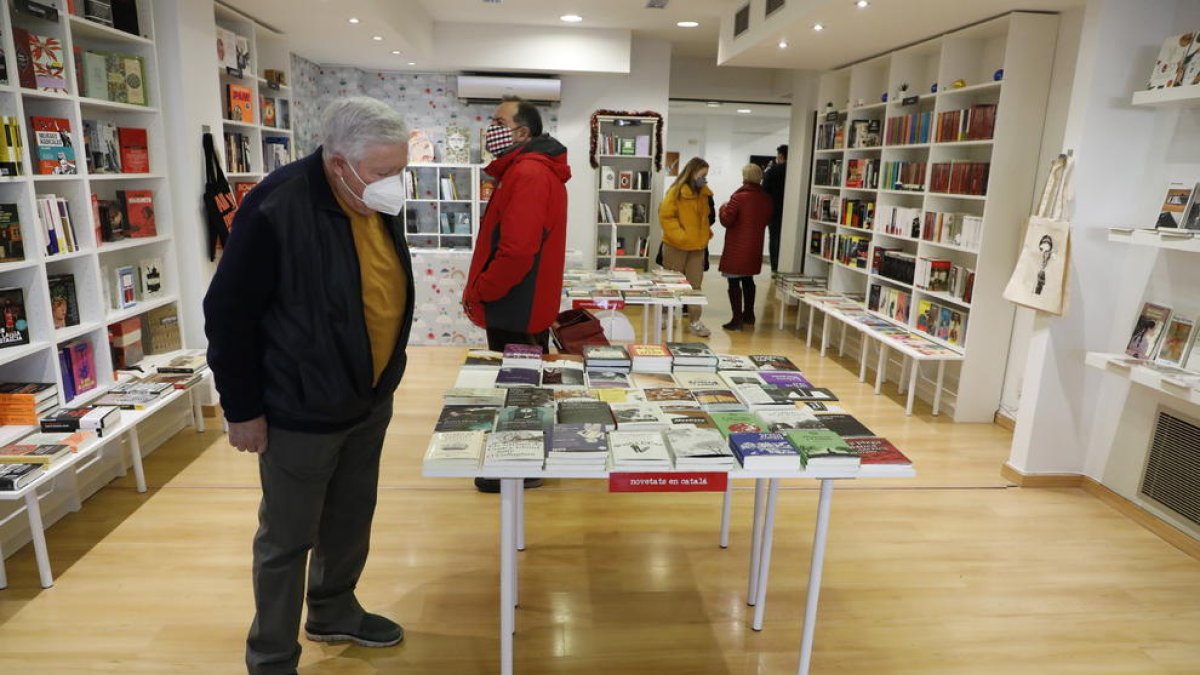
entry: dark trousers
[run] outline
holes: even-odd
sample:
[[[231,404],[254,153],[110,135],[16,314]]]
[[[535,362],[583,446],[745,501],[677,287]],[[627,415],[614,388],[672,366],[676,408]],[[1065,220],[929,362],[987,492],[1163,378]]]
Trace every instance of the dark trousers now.
[[[541,347],[544,353],[549,353],[549,331],[545,330],[534,334],[509,331],[501,329],[488,327],[486,331],[489,350],[503,352],[505,345],[509,344],[536,345]]]
[[[768,245],[771,272],[778,272],[778,265],[780,249],[781,229],[781,222],[772,221],[768,223],[768,236],[769,240]]]
[[[391,398],[371,412],[368,418],[347,431],[318,434],[269,428],[267,451],[259,457],[263,497],[259,508],[259,528],[253,544],[253,580],[256,614],[247,639],[246,662],[251,675],[294,672],[301,652],[298,636],[302,608],[307,598],[309,627],[325,632],[358,629],[363,610],[353,595],[368,555],[371,525],[376,504],[380,455],[386,431],[392,417]]]

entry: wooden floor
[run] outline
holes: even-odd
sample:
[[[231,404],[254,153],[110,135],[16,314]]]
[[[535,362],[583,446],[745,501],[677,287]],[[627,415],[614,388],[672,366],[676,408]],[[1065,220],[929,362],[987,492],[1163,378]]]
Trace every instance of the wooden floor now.
[[[757,330],[728,337],[715,327],[728,318],[716,277],[708,281],[715,304],[706,316],[718,351],[787,353],[819,384],[833,388],[865,423],[903,448],[915,460],[919,479],[852,483],[835,494],[814,661],[814,673],[1200,673],[1200,564],[1078,489],[1008,489],[999,474],[1011,437],[993,425],[958,425],[930,416],[926,405],[907,418],[892,386],[882,398],[858,382],[852,365],[812,354],[788,332],[775,331],[765,310]],[[736,494],[732,543],[728,551],[717,548],[720,496],[608,495],[598,482],[553,482],[528,494],[528,550],[523,554],[516,642],[518,674],[770,675],[795,672],[816,499],[815,484],[796,481],[781,493],[765,631],[753,633],[745,600],[752,491],[747,483]],[[185,431],[146,460],[150,493],[137,494],[129,477],[111,484],[50,530],[48,538],[58,583],[40,590],[29,546],[8,560],[9,589],[0,592],[0,674],[140,673],[238,673],[252,608],[249,569],[258,495],[255,461],[230,449],[221,434]],[[439,405],[438,393],[452,382],[462,350],[453,348],[413,348],[386,447],[371,558],[359,589],[362,603],[405,624],[404,645],[380,650],[304,643],[301,673],[406,673],[467,675],[498,672],[497,497],[477,493],[467,481],[421,479],[418,464]]]

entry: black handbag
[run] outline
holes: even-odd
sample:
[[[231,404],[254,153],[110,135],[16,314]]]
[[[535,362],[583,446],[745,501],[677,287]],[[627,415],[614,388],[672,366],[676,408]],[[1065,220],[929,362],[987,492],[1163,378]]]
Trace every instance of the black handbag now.
[[[203,150],[205,165],[205,188],[203,197],[208,238],[208,252],[210,261],[215,260],[217,247],[225,248],[238,205],[216,154],[212,133],[203,133]]]

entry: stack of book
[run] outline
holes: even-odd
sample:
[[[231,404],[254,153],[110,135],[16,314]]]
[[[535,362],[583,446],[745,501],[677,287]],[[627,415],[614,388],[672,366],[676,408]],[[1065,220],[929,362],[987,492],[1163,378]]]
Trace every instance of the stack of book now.
[[[600,471],[605,469],[609,451],[607,438],[604,426],[599,424],[554,424],[549,434],[546,446],[546,469],[570,469],[586,471]]]
[[[585,366],[588,371],[599,370],[630,372],[631,368],[631,359],[623,347],[616,345],[584,345],[583,352]]]
[[[569,355],[554,355],[544,360],[541,376],[541,386],[550,388],[573,387],[580,387],[585,386],[584,365],[580,357]]]
[[[452,406],[446,405],[441,411],[435,426],[435,432],[481,431],[488,432],[493,431],[498,408],[490,406]]]
[[[666,344],[672,356],[675,371],[689,371],[712,372],[716,371],[718,363],[717,355],[705,343],[684,343],[675,342]]]
[[[501,363],[501,367],[512,367],[540,369],[542,365],[542,359],[543,353],[541,347],[534,345],[510,344],[505,346]]]
[[[631,384],[627,373],[615,370],[588,370],[586,374],[586,386],[590,389],[598,390],[605,389],[628,389]]]
[[[665,346],[658,344],[635,344],[629,346],[628,351],[632,361],[631,365],[634,372],[655,373],[670,373],[672,369],[672,356]]]
[[[758,370],[763,371],[789,371],[798,372],[799,368],[789,359],[785,356],[779,355],[749,355],[750,360],[756,365]]]
[[[0,425],[36,426],[40,417],[53,411],[58,406],[58,387],[50,383],[14,383],[0,383]]]
[[[498,409],[494,428],[496,432],[523,431],[546,431],[554,423],[555,411],[553,407],[521,406],[506,407]]]
[[[707,412],[720,412],[745,411],[748,407],[732,390],[722,388],[720,389],[700,389],[692,390],[692,395],[703,410]]]
[[[680,470],[709,471],[726,471],[736,466],[737,462],[733,452],[720,432],[711,428],[692,428],[677,426],[665,432],[664,436],[674,461],[675,469]]]
[[[173,392],[175,388],[172,384],[163,382],[132,381],[125,383],[116,384],[94,401],[95,405],[116,407],[125,410],[141,410],[151,405],[167,394]]]
[[[427,467],[444,469],[475,469],[479,467],[485,441],[485,434],[480,431],[464,431],[460,432],[435,432],[426,451],[424,462]]]
[[[840,435],[826,428],[815,429],[811,428],[787,430],[783,434],[787,439],[799,452],[804,467],[814,469],[856,469],[859,465],[859,458]]]
[[[22,440],[2,446],[0,446],[0,465],[25,464],[34,464],[47,465],[72,453],[71,446],[59,444],[35,444],[26,442]]]
[[[528,431],[498,431],[491,433],[487,439],[483,463],[484,468],[526,469],[531,473],[538,471],[542,468],[545,458],[544,433],[538,429]]]
[[[608,404],[595,399],[581,399],[579,400],[560,400],[557,407],[557,422],[561,424],[595,424],[601,426],[607,431],[612,431],[617,427]]]
[[[645,431],[664,430],[670,427],[670,423],[663,415],[659,407],[651,403],[610,403],[609,406],[618,430],[625,431]]]
[[[609,444],[611,456],[611,470],[618,472],[664,471],[671,469],[671,456],[662,434],[658,433],[627,431],[615,431],[609,433]]]
[[[470,406],[501,407],[505,405],[506,397],[506,390],[495,388],[452,388],[443,395],[443,406]]]
[[[23,488],[44,475],[43,466],[39,464],[23,463],[21,464],[8,464],[0,465],[0,491],[15,491]]]
[[[66,408],[58,410],[42,418],[40,422],[40,427],[43,432],[60,433],[72,433],[80,431],[94,432],[99,436],[103,436],[105,431],[120,422],[120,408],[105,406],[84,406],[76,408]]]

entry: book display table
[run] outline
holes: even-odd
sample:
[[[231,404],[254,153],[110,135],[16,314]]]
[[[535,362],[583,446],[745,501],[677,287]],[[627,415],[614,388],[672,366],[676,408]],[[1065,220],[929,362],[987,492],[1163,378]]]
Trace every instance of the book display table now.
[[[616,311],[628,306],[643,306],[641,337],[643,343],[673,341],[677,319],[682,319],[682,311],[677,314],[676,309],[688,305],[707,305],[707,299],[702,292],[695,291],[682,274],[661,269],[648,272],[618,268],[613,270],[588,271],[584,270],[567,270],[564,274],[564,303],[569,303],[570,307]]]
[[[139,410],[122,410],[118,421],[103,431],[103,436],[93,435],[70,454],[49,464],[36,479],[16,490],[0,492],[0,501],[23,501],[42,587],[49,588],[54,582],[45,535],[45,526],[41,515],[40,500],[51,490],[62,489],[67,491],[69,508],[73,512],[79,511],[82,506],[76,475],[105,458],[112,443],[123,438],[128,439],[130,454],[128,463],[123,454],[119,455],[123,474],[131,464],[134,471],[137,491],[143,493],[147,491],[138,429],[139,425],[177,401],[187,397],[190,404],[190,422],[199,434],[206,430],[199,393],[211,385],[212,371],[205,370],[199,380],[189,388],[172,390]],[[8,427],[5,442],[13,442],[38,428],[30,427]],[[87,401],[101,396],[106,392],[98,390],[74,401],[74,405],[87,405]],[[0,589],[7,586],[3,552],[0,552]]]
[[[609,492],[722,492],[724,497],[719,540],[721,548],[728,548],[733,484],[737,479],[756,481],[747,600],[755,608],[752,630],[763,628],[780,480],[807,479],[821,481],[800,650],[799,674],[809,672],[833,490],[838,480],[914,477],[916,472],[901,452],[835,405],[820,402],[837,400],[829,390],[814,388],[785,356],[711,356],[711,363],[731,364],[729,370],[695,368],[695,349],[672,343],[666,362],[634,367],[630,387],[609,398],[599,351],[586,355],[588,388],[552,385],[549,375],[562,366],[561,356],[545,360],[541,389],[537,385],[540,354],[525,354],[526,347],[510,344],[490,381],[506,381],[504,370],[531,368],[531,385],[486,389],[454,388],[443,398],[446,402],[422,466],[422,476],[436,478],[491,478],[500,480],[500,673],[512,675],[518,594],[518,552],[525,550],[524,479],[543,478],[609,481]],[[490,358],[474,351],[467,356],[461,376],[486,369]],[[682,416],[678,405],[656,404],[663,392],[678,392],[670,400],[695,400]],[[708,387],[725,380],[737,393],[723,399]],[[706,434],[713,440],[699,449],[685,440]],[[755,389],[772,391],[773,404],[751,394]],[[591,407],[592,419],[579,420],[580,406]],[[645,407],[658,411],[642,417],[632,409]],[[757,364],[757,369],[733,368],[738,363]],[[808,441],[809,434],[823,435],[824,442]],[[792,378],[804,384],[770,384]],[[638,471],[626,468],[630,464],[655,468]],[[793,391],[806,402],[798,402],[784,391]],[[764,450],[772,441],[783,449]],[[631,388],[641,381],[649,383],[642,389]],[[631,398],[642,403],[617,403]]]

